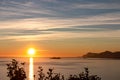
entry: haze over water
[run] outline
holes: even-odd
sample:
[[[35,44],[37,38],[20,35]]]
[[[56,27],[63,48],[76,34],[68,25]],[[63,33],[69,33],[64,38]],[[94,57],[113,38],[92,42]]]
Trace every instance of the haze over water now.
[[[34,73],[36,76],[35,75],[36,80],[38,78],[37,73],[38,75],[38,67],[41,66],[43,67],[45,73],[47,72],[49,68],[54,68],[54,72],[57,72],[63,74],[67,76],[70,74],[78,74],[80,72],[84,71],[84,67],[88,67],[90,71],[90,74],[95,74],[101,77],[102,79],[103,80],[119,80],[120,78],[119,73],[120,75],[120,68],[119,70],[120,64],[120,60],[104,59],[88,59],[72,58],[64,58],[56,60],[57,59],[41,58],[14,58],[20,62],[26,62],[25,67],[24,65],[27,76],[27,80],[34,80]],[[0,80],[8,80],[10,79],[6,77],[7,73],[7,69],[5,68],[7,68],[6,64],[11,62],[11,58],[0,58]]]

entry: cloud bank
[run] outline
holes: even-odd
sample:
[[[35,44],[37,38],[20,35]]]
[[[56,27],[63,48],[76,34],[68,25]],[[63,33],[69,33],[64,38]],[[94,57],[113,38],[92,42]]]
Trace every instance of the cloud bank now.
[[[105,0],[107,1],[101,0],[95,0],[97,1],[91,0],[43,0],[2,0],[0,3],[0,40],[5,40],[9,39],[18,40],[46,40],[55,39],[74,38],[92,38],[107,37],[111,38],[115,37],[119,38],[120,36],[120,1],[116,0]]]

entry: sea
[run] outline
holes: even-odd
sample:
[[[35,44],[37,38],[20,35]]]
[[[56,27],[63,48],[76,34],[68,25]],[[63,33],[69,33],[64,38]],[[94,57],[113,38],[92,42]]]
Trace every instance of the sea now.
[[[103,80],[120,80],[120,60],[116,59],[108,59],[92,58],[85,58],[87,59],[79,58],[64,58],[58,59],[42,58],[0,58],[0,80],[10,80],[7,76],[7,71],[8,73],[7,66],[6,64],[11,63],[12,59],[16,59],[19,63],[24,62],[25,62],[25,65],[23,66],[25,70],[27,77],[27,79],[25,80],[34,80],[38,80],[38,68],[39,66],[43,68],[43,72],[46,74],[47,73],[49,68],[53,69],[54,73],[59,73],[65,76],[65,78],[68,78],[70,74],[78,74],[82,72],[84,72],[84,68],[87,67],[89,68],[90,74],[91,75],[97,75],[102,78],[100,79]],[[35,79],[33,77],[33,75],[35,75]]]

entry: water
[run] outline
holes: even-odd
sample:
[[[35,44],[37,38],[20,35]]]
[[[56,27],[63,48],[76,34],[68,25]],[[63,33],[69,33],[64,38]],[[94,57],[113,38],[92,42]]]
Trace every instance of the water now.
[[[24,62],[26,63],[24,67],[27,75],[27,80],[32,80],[34,79],[33,75],[35,74],[36,76],[36,80],[37,80],[38,68],[40,66],[42,66],[44,70],[45,74],[47,72],[49,68],[54,68],[54,72],[61,72],[59,73],[66,75],[64,76],[68,76],[70,74],[78,74],[80,72],[84,71],[84,67],[88,67],[90,71],[90,74],[95,74],[102,78],[102,80],[119,80],[120,78],[120,60],[100,59],[88,59],[72,58],[67,58],[57,59],[41,58],[13,58],[19,61],[20,62]],[[10,80],[8,79],[10,78],[6,77],[7,73],[7,69],[5,68],[7,68],[6,64],[10,62],[12,58],[0,58],[0,80]]]

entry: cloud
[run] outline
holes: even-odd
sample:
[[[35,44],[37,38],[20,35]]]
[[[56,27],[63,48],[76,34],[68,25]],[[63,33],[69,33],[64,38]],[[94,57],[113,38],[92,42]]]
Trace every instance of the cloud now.
[[[119,26],[120,22],[120,13],[118,12],[116,13],[110,13],[99,15],[90,16],[73,18],[65,18],[67,19],[61,18],[48,18],[50,17],[46,18],[36,18],[20,19],[11,20],[9,21],[10,20],[6,21],[0,21],[0,26],[1,26],[0,28],[12,28],[27,29],[44,29],[59,28],[63,28],[75,26],[81,26],[79,27],[86,26],[94,26],[94,24],[97,28],[97,25],[102,25],[100,26],[109,25],[108,27],[108,29],[110,25],[114,26],[115,24]]]
[[[119,25],[112,25],[116,27],[114,28],[110,25],[106,25],[106,28],[105,25],[95,25],[97,26],[93,25],[95,26],[81,26],[83,27],[77,26],[62,28],[55,28],[39,29],[26,29],[28,28],[24,29],[20,29],[14,28],[13,29],[9,28],[0,29],[1,34],[0,35],[1,39],[0,37],[0,40],[7,39],[15,40],[20,41],[29,40],[27,41],[32,40],[34,41],[39,40],[49,40],[53,39],[51,40],[59,39],[74,38],[98,38],[102,37],[100,38],[107,37],[120,37],[119,33],[120,35],[120,32]],[[110,28],[108,27],[111,26]]]
[[[68,0],[33,0],[29,1],[23,0],[5,0],[7,1],[0,2],[0,34],[1,38],[0,39],[5,39],[24,40],[45,40],[67,38],[73,38],[96,37],[120,37],[118,34],[120,33],[120,27],[119,29],[120,23],[120,9],[119,0],[117,3],[117,0],[113,1],[113,3],[107,0],[108,1],[98,0],[95,1],[91,0],[84,0],[86,1],[80,0],[75,0],[77,1],[72,0],[66,1]]]
[[[0,14],[1,18],[0,19],[1,21],[4,20],[19,19],[33,18],[36,17],[54,16],[55,15],[54,12],[48,9],[45,9],[44,6],[41,6],[39,5],[43,3],[37,4],[39,3],[34,3],[33,1],[31,2],[22,2],[10,1],[6,2],[8,1],[4,2],[4,4],[0,5]]]
[[[109,13],[115,13],[120,12],[120,8],[118,7],[120,7],[119,3],[115,2],[117,1],[113,1],[113,3],[112,3],[108,1],[107,2],[109,3],[103,3],[107,1],[91,1],[93,0],[87,1],[80,0],[72,1],[55,0],[34,0],[28,1],[20,0],[22,1],[17,0],[13,1],[15,0],[8,1],[10,0],[6,1],[0,2],[1,6],[0,4],[0,20],[5,20],[20,19],[37,18],[61,18],[59,19],[64,18],[64,19],[67,18],[84,17],[88,16],[87,17],[91,16],[104,14]]]
[[[32,30],[18,29],[0,29],[1,34],[0,35],[1,36],[27,36],[32,35],[30,36],[34,35],[32,36],[37,35],[50,34],[52,33],[45,31],[47,32],[45,32],[38,30]]]
[[[83,3],[85,4],[75,3],[77,4],[73,4],[72,8],[75,9],[75,8],[80,9],[118,9],[119,11],[120,7],[119,3]]]
[[[28,35],[14,36],[9,36],[11,35],[7,36],[0,37],[0,40],[7,40],[22,41],[32,41],[30,40],[34,41],[47,40],[65,39],[74,38],[119,38],[120,37],[119,33],[120,35],[120,30],[115,30],[117,31],[108,31],[94,32],[89,33],[85,32],[79,32],[79,35],[78,33],[64,32],[54,32],[54,34],[50,34],[40,35],[41,34],[37,35]]]
[[[4,29],[0,29],[0,34],[1,32],[0,37],[7,36],[5,37],[10,36],[18,36],[16,37],[25,36],[40,36],[44,35],[42,36],[50,34],[48,35],[50,35],[58,33],[62,33],[60,34],[66,33],[77,32],[75,33],[84,32],[88,32],[101,31],[99,29],[89,28],[59,28],[45,29],[44,30],[40,29],[28,29],[30,30],[26,29],[16,29],[12,28],[14,29],[8,28]]]

